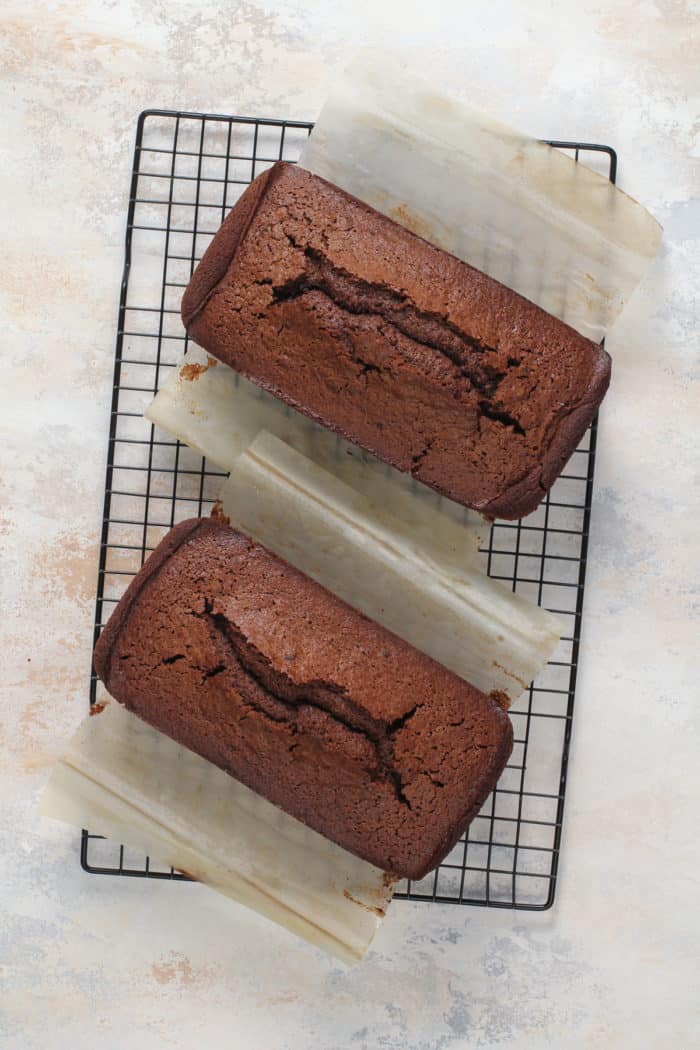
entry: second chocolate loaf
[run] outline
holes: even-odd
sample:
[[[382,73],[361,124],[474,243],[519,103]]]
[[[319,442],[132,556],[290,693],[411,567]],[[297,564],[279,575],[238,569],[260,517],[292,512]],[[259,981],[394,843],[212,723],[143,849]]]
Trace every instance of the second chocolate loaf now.
[[[493,788],[512,750],[512,726],[498,703],[350,607],[260,545],[213,519],[197,519],[182,523],[169,533],[130,585],[100,637],[95,652],[95,669],[112,695],[147,722],[220,767],[314,829],[377,866],[408,877],[420,878],[446,855]]]

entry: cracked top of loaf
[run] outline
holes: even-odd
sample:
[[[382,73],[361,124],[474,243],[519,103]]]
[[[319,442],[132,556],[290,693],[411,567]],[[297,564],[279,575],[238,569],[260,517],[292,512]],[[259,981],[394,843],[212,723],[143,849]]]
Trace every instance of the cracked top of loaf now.
[[[605,350],[508,288],[419,237],[323,179],[293,165],[281,161],[256,179],[235,205],[198,266],[182,299],[182,318],[190,336],[208,352],[288,404],[454,500],[492,517],[516,518],[534,510],[558,475],[591,421],[610,381],[610,360]]]
[[[95,650],[95,669],[113,697],[152,725],[220,767],[298,819],[382,869],[419,879],[448,853],[493,788],[512,750],[511,721],[498,703],[355,610],[260,545],[215,519],[192,519],[177,526],[165,538],[130,585],[102,633]]]

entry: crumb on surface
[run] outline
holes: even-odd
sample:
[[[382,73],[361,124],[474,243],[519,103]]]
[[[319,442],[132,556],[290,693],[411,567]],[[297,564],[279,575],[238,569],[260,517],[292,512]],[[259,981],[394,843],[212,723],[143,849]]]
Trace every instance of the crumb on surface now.
[[[212,509],[210,516],[223,524],[227,525],[231,524],[230,518],[224,513],[223,502],[219,499],[217,499]]]
[[[208,355],[206,364],[194,362],[184,364],[180,370],[180,377],[188,381],[193,381],[198,378],[204,373],[218,364],[216,359]]]
[[[511,700],[505,692],[500,690],[492,690],[489,695],[503,710],[508,711],[511,705]]]

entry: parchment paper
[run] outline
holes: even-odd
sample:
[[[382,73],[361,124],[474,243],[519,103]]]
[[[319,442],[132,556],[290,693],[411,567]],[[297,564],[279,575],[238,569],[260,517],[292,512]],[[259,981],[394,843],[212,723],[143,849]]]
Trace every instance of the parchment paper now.
[[[382,871],[349,853],[291,817],[201,757],[147,725],[116,702],[111,700],[98,715],[84,719],[53,771],[39,807],[42,814],[99,833],[147,853],[249,907],[347,963],[363,957],[392,898],[394,881]]]
[[[338,76],[302,154],[300,163],[427,239],[512,288],[596,342],[602,339],[645,273],[658,247],[663,230],[644,208],[584,164],[501,123],[462,100],[439,93],[389,53],[365,50],[355,56]]]

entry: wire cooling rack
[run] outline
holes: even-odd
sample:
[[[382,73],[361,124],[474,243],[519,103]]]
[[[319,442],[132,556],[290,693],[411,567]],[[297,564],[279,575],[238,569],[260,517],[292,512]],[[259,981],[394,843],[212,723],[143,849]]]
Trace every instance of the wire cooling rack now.
[[[119,314],[95,623],[95,641],[133,575],[169,529],[183,518],[210,512],[225,474],[145,420],[142,412],[188,347],[179,312],[181,295],[194,268],[223,219],[249,182],[278,159],[295,161],[312,127],[310,123],[151,110],[142,113],[138,122],[127,221],[124,270]],[[553,904],[557,877],[580,637],[596,439],[595,422],[538,511],[518,523],[495,521],[481,554],[488,574],[559,615],[567,628],[553,659],[510,711],[516,735],[512,757],[498,784],[466,834],[439,868],[422,881],[401,883],[396,898],[538,910]],[[80,863],[91,873],[184,880],[183,876],[123,846],[83,830]],[[551,140],[549,144],[570,152],[615,181],[617,158],[610,146]],[[92,674],[89,702],[101,699],[103,687]]]

